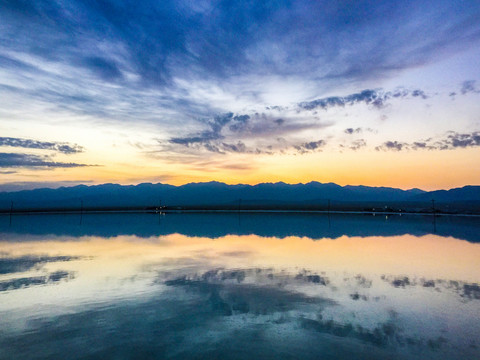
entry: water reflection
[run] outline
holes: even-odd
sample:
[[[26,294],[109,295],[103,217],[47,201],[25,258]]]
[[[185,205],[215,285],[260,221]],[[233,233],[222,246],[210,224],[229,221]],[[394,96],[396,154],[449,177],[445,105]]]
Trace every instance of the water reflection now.
[[[1,227],[0,254],[0,359],[23,358],[187,358],[418,359],[475,359],[480,357],[480,244],[427,232],[429,222],[399,218],[392,222],[357,216],[332,218],[331,229],[322,228],[328,218],[263,214],[255,220],[254,214],[228,233],[229,216],[201,215],[191,223],[192,215],[185,216],[183,228],[181,215],[163,217],[160,229],[149,223],[144,227],[127,216],[84,216],[81,229],[75,228],[69,216],[14,216],[12,227]],[[472,220],[454,220],[450,219],[438,227],[461,234],[472,235],[476,225]],[[45,222],[52,226],[41,225],[29,234],[28,228]],[[15,228],[15,223],[31,225]],[[280,229],[271,229],[272,224],[279,224]]]
[[[134,235],[140,237],[160,236],[176,233],[191,236],[201,236],[213,238],[222,237],[229,234],[242,235],[256,234],[260,236],[284,238],[290,236],[305,236],[313,239],[326,238],[337,238],[343,236],[389,236],[409,234],[419,236],[433,233],[442,236],[450,236],[472,242],[480,242],[480,217],[456,216],[376,215],[350,214],[349,215],[335,214],[330,215],[310,213],[183,213],[155,214],[135,213],[125,214],[111,214],[81,214],[47,215],[13,215],[11,224],[8,215],[0,215],[0,233],[32,234],[43,235],[95,236],[110,237],[121,235]]]

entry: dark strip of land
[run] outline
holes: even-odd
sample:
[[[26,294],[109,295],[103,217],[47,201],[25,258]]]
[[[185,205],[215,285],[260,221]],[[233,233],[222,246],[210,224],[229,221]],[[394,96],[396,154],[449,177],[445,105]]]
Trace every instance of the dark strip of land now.
[[[391,215],[398,214],[441,215],[459,215],[480,216],[480,211],[475,209],[462,209],[450,208],[446,209],[422,208],[394,208],[386,206],[382,207],[346,207],[336,206],[329,209],[324,207],[250,207],[238,208],[226,206],[222,207],[178,206],[165,206],[161,207],[100,207],[78,208],[32,208],[10,209],[0,209],[0,214],[34,214],[38,213],[47,214],[58,214],[117,213],[167,213],[190,212],[204,212],[213,213],[220,212],[233,213],[237,212],[246,213],[282,212],[301,213],[307,213],[340,214],[344,213],[363,214],[380,214]]]

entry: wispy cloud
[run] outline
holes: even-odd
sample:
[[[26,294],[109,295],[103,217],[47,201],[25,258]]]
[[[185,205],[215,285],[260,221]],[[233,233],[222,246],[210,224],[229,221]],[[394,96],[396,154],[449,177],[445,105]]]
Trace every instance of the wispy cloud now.
[[[325,140],[318,140],[316,141],[308,142],[297,145],[294,145],[294,148],[301,154],[322,150],[320,149],[326,145],[326,144]]]
[[[474,80],[467,80],[462,83],[461,89],[460,91],[462,95],[464,95],[468,93],[480,93],[480,90],[477,90],[476,87],[476,81]]]
[[[345,133],[350,135],[355,133],[358,134],[362,132],[362,128],[348,128],[344,130],[344,134]]]
[[[208,129],[182,137],[173,137],[168,140],[167,145],[163,144],[163,150],[169,149],[175,152],[190,152],[195,150],[221,154],[232,153],[271,154],[295,149],[304,153],[311,151],[317,142],[307,142],[298,144],[298,140],[283,140],[279,143],[278,138],[283,135],[291,136],[306,129],[321,129],[327,127],[329,124],[310,119],[303,120],[298,118],[286,120],[277,118],[273,115],[265,113],[237,114],[230,112],[201,121]],[[171,148],[178,145],[182,147]]]
[[[355,128],[346,128],[344,131],[344,133],[349,135],[360,134],[367,132],[374,133],[376,133],[376,130],[373,129],[368,127],[366,128],[362,127],[359,127]]]
[[[17,167],[30,168],[69,168],[78,167],[93,166],[91,165],[75,163],[55,162],[48,156],[42,156],[30,154],[16,153],[0,153],[0,168],[13,168]]]
[[[480,146],[480,132],[465,133],[461,133],[450,131],[444,137],[437,139],[430,138],[430,139],[413,142],[386,141],[381,145],[374,148],[378,151],[386,151],[391,150],[395,151],[410,150],[450,150],[458,148],[467,148]]]
[[[314,110],[319,108],[325,110],[336,107],[344,107],[348,105],[362,104],[371,105],[376,108],[383,108],[386,104],[388,100],[398,98],[405,98],[409,97],[427,99],[428,97],[423,90],[415,89],[417,90],[398,89],[394,91],[386,91],[379,89],[375,90],[367,89],[357,93],[355,93],[344,96],[335,96],[317,99],[312,101],[298,103],[299,108],[306,110]]]
[[[207,120],[206,124],[210,129],[195,135],[184,137],[175,137],[170,139],[169,142],[173,144],[177,144],[181,145],[188,146],[199,143],[204,144],[208,144],[212,140],[216,140],[224,138],[221,133],[222,129],[229,123],[233,121],[234,119],[233,113],[227,113],[225,114],[216,116],[211,119]],[[242,115],[238,116],[235,116],[235,119],[243,119],[239,122],[241,123],[249,119],[248,115]],[[231,127],[238,126],[238,122],[235,124],[231,125]]]
[[[355,151],[360,149],[366,147],[367,145],[366,141],[363,139],[358,139],[356,140],[355,140],[350,144],[348,148],[351,150]]]
[[[29,139],[16,138],[8,137],[0,137],[0,146],[3,146],[36,149],[53,150],[65,154],[72,154],[84,152],[84,148],[76,144],[71,144],[60,142],[48,142],[40,141]]]
[[[388,150],[401,151],[401,150],[409,148],[409,144],[403,142],[393,141],[386,141],[381,145],[376,147],[377,152],[378,151],[383,150]]]
[[[380,7],[377,3],[361,2],[353,6],[342,1],[333,1],[328,4],[309,2],[292,3],[288,1],[234,3],[222,0],[198,4],[187,1],[166,0],[161,2],[147,0],[137,4],[121,1],[89,2],[74,0],[66,2],[5,2],[0,17],[2,26],[0,54],[2,94],[15,94],[82,115],[89,114],[120,121],[176,122],[168,118],[186,120],[229,110],[227,106],[212,106],[206,96],[194,96],[193,92],[214,88],[221,89],[233,99],[248,97],[250,101],[261,98],[265,93],[277,89],[266,89],[263,79],[279,77],[295,77],[303,83],[316,83],[312,90],[318,94],[334,83],[348,83],[354,80],[385,78],[402,70],[426,64],[444,56],[469,48],[480,40],[480,30],[476,20],[479,9],[478,5],[439,0],[433,8],[428,1],[401,3],[385,0]],[[302,103],[303,108],[344,106],[358,101],[381,107],[386,99],[375,90],[365,90],[345,97],[330,97]],[[422,90],[412,90],[410,96],[426,97]],[[423,21],[428,11],[429,22]],[[29,87],[22,86],[27,80]]]

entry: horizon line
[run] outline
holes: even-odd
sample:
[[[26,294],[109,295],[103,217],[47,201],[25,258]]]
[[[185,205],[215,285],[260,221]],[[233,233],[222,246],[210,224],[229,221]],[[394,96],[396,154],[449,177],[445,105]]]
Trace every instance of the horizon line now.
[[[4,190],[0,190],[0,193],[8,193],[48,189],[54,190],[64,188],[72,188],[80,186],[91,187],[108,185],[129,186],[138,186],[146,184],[155,185],[166,185],[178,188],[179,187],[198,184],[208,184],[213,183],[231,186],[248,186],[252,187],[260,185],[269,184],[274,185],[281,184],[293,186],[298,185],[306,185],[314,183],[322,185],[335,185],[343,188],[350,187],[384,188],[406,191],[417,190],[425,192],[442,191],[446,191],[468,187],[480,186],[480,185],[470,184],[466,184],[462,186],[452,187],[447,189],[443,188],[438,188],[434,190],[426,190],[419,187],[405,188],[391,186],[377,185],[351,184],[341,185],[331,181],[327,182],[322,182],[314,180],[306,182],[289,183],[284,181],[269,182],[259,182],[254,184],[242,183],[230,183],[214,180],[209,181],[194,181],[176,185],[165,182],[153,182],[123,183],[106,182],[104,183],[90,183],[87,181],[76,183],[72,180],[72,185],[64,184],[60,181],[57,185],[53,182],[46,182],[43,184],[36,182],[13,182],[0,184],[0,189],[4,186],[16,186],[21,187],[24,183],[27,187],[29,183],[34,184],[38,184],[38,187],[20,189]]]

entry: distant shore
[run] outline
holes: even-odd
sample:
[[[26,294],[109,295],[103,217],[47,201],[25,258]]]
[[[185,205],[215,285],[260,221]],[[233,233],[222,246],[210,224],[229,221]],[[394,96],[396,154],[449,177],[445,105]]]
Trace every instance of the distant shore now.
[[[29,209],[5,210],[0,210],[0,215],[23,215],[46,214],[79,214],[77,215],[90,214],[133,213],[160,214],[177,213],[241,213],[245,214],[252,213],[296,213],[332,215],[337,214],[350,214],[379,215],[409,215],[432,216],[465,216],[480,217],[480,213],[445,212],[443,211],[401,211],[363,210],[350,210],[346,209],[342,210],[306,209],[232,209],[210,208],[186,208],[176,207],[172,208],[153,209],[149,208],[114,208],[92,209]]]

